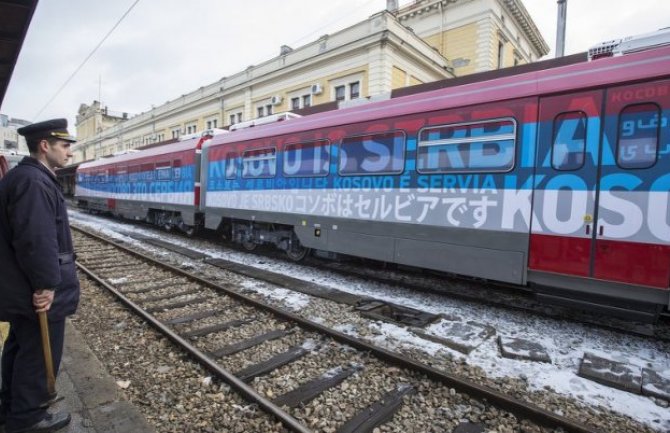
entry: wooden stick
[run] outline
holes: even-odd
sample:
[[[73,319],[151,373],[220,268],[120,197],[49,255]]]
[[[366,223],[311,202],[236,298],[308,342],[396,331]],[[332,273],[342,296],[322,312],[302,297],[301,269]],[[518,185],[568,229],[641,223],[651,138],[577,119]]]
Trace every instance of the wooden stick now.
[[[48,323],[47,312],[38,313],[44,357],[46,370],[47,386],[50,398],[56,394],[55,379],[52,354],[50,342]]]

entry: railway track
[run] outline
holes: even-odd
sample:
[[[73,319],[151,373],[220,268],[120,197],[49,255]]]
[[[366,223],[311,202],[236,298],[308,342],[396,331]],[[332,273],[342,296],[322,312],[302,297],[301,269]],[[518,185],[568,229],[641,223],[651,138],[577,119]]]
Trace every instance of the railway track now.
[[[372,267],[359,259],[353,258],[349,261],[337,261],[311,256],[302,261],[305,265],[320,269],[326,269],[341,276],[358,278],[400,288],[432,293],[460,300],[552,319],[567,320],[587,326],[633,336],[651,339],[655,341],[670,342],[670,312],[661,313],[656,322],[638,321],[633,317],[624,313],[624,317],[613,316],[617,312],[613,310],[603,314],[595,314],[591,311],[569,306],[556,305],[537,299],[537,293],[531,290],[496,282],[472,279],[427,271],[416,272],[416,268],[404,269],[391,266],[388,270],[378,261]],[[151,237],[128,233],[129,236],[195,259],[203,259],[208,262],[206,255],[171,243],[158,241]],[[250,251],[236,244],[230,243],[226,247],[235,250],[289,263],[293,263],[284,253],[272,248],[259,247]],[[351,304],[355,304],[365,299],[352,295],[348,297],[326,294],[325,298]],[[223,260],[208,260],[214,265],[245,274],[251,273]],[[203,241],[217,243],[221,240],[208,231],[198,235]],[[266,273],[268,282],[282,285],[277,278]],[[148,226],[147,230],[160,232],[152,226]],[[308,288],[307,293],[315,295],[315,291]]]
[[[627,335],[652,339],[656,341],[670,342],[670,312],[661,313],[655,323],[640,321],[631,318],[613,316],[610,309],[608,313],[598,314],[571,306],[554,305],[538,299],[535,292],[496,282],[477,280],[470,280],[462,277],[443,275],[421,275],[415,278],[410,273],[382,271],[362,266],[353,266],[336,262],[323,263],[319,265],[317,261],[312,261],[311,265],[329,269],[342,275],[355,277],[399,287],[410,287],[414,290],[438,294],[465,301],[513,311],[519,311],[535,316],[570,321]]]
[[[79,229],[74,229],[80,269],[115,295],[122,302],[241,395],[278,420],[290,431],[301,432],[316,431],[367,432],[384,423],[399,423],[395,415],[402,411],[412,413],[419,417],[436,417],[426,402],[435,401],[446,407],[467,403],[481,405],[483,414],[479,421],[446,420],[462,431],[480,432],[496,429],[498,420],[514,421],[520,431],[598,432],[597,428],[572,420],[511,396],[417,362],[246,296],[227,284],[208,281],[181,269],[158,262],[128,248]],[[287,388],[285,371],[304,371]]]

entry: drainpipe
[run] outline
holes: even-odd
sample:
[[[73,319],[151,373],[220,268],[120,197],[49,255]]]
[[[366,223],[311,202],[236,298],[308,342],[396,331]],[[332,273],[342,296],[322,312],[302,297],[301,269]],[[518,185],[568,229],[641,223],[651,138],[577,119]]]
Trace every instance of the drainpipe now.
[[[565,40],[566,21],[567,7],[567,0],[557,0],[558,8],[557,25],[556,48],[556,52],[555,56],[556,58],[564,56]]]

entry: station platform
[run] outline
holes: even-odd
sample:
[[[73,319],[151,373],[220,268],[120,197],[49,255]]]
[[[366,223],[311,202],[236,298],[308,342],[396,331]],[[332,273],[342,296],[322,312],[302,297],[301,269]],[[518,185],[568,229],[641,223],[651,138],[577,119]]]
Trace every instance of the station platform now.
[[[67,320],[64,353],[57,381],[57,393],[63,398],[50,408],[50,412],[62,410],[70,411],[73,421],[67,426],[57,432],[64,433],[156,433],[153,428],[136,408],[122,397],[114,380],[89,348],[85,340],[69,321]],[[6,324],[0,324],[0,348],[7,333]],[[0,425],[0,433],[4,433],[4,427]]]

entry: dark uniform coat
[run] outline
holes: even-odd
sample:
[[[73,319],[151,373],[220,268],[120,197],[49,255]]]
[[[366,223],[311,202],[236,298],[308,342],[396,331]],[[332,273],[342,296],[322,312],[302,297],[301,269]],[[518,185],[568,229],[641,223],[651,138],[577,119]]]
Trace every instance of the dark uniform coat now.
[[[25,317],[38,320],[32,302],[32,293],[39,289],[55,289],[54,301],[48,313],[49,320],[61,320],[75,312],[79,301],[79,284],[76,274],[72,242],[65,201],[55,175],[39,161],[26,156],[14,169],[10,170],[0,183],[0,321],[10,321],[15,318]]]

